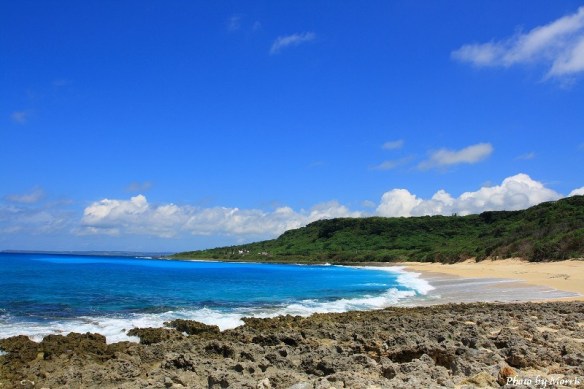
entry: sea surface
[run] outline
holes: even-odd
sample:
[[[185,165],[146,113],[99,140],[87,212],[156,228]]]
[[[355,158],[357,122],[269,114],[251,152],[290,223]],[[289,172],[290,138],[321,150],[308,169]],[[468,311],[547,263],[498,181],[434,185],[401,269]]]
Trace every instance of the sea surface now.
[[[209,261],[180,261],[150,258],[48,254],[0,253],[0,338],[23,334],[37,340],[48,334],[76,332],[97,332],[105,335],[109,343],[124,340],[137,340],[126,335],[127,330],[136,327],[160,327],[164,322],[178,318],[189,319],[217,325],[223,330],[243,324],[241,317],[269,317],[286,314],[307,316],[317,312],[342,312],[350,310],[378,309],[414,299],[423,299],[434,288],[416,273],[407,272],[399,268],[358,267],[315,265],[285,265],[250,263],[229,263]]]

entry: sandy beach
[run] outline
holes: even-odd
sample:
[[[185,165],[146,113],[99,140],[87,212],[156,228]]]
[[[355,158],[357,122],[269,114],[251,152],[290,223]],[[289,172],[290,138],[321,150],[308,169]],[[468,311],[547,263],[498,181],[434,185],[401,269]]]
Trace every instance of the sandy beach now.
[[[422,273],[422,278],[429,280],[431,284],[436,284],[438,280],[444,280],[444,276],[452,276],[470,281],[496,280],[503,281],[510,281],[499,283],[508,287],[517,287],[525,290],[528,294],[537,291],[541,291],[528,300],[541,301],[545,300],[584,301],[584,260],[579,259],[551,262],[530,262],[519,259],[507,259],[505,260],[486,260],[478,262],[471,260],[453,264],[410,262],[398,264],[407,270]],[[566,292],[569,296],[561,297],[549,289]],[[518,300],[525,300],[523,295]],[[512,280],[519,281],[514,283],[510,282]]]

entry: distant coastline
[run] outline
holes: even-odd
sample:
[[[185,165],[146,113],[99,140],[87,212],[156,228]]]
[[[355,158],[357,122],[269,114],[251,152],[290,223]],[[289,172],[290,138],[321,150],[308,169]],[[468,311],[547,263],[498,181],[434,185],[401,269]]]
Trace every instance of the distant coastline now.
[[[0,253],[30,254],[47,254],[68,255],[91,256],[111,256],[134,257],[145,257],[162,258],[171,256],[174,252],[150,252],[124,251],[90,250],[86,251],[82,250],[63,251],[59,250],[0,250]]]

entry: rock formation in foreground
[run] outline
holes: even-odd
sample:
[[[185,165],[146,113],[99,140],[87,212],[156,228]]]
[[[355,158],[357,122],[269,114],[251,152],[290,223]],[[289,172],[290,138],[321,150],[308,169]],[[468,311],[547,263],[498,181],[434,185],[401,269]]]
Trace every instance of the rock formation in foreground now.
[[[0,387],[5,388],[280,388],[302,389],[315,388],[418,388],[441,387],[534,387],[538,380],[550,387],[561,382],[568,387],[584,387],[584,302],[556,302],[552,303],[482,304],[464,304],[411,308],[391,308],[375,311],[334,314],[317,314],[307,318],[287,316],[270,319],[245,319],[245,326],[222,332],[216,327],[183,320],[168,323],[169,328],[135,329],[130,332],[140,338],[142,343],[123,342],[107,345],[103,336],[95,334],[50,335],[38,344],[23,336],[0,340],[0,348],[6,352],[0,359]]]

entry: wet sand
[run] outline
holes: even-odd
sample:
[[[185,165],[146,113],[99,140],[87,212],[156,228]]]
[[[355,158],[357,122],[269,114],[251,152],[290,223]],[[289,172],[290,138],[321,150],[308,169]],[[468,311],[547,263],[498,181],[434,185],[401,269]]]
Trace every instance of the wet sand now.
[[[426,296],[429,303],[488,301],[500,301],[504,302],[521,301],[584,301],[584,260],[580,259],[552,262],[529,262],[518,259],[507,259],[505,260],[486,260],[478,262],[470,260],[454,264],[429,263],[411,262],[396,264],[406,270],[421,273],[421,278],[426,279],[435,289]]]

